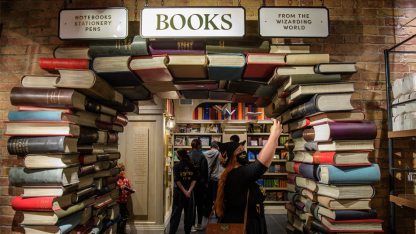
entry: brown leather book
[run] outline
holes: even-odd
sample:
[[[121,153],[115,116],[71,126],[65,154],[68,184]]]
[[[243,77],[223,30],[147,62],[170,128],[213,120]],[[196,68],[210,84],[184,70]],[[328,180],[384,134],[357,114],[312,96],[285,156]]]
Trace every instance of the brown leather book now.
[[[69,108],[74,108],[80,110],[85,110],[86,97],[80,93],[72,89],[64,89],[42,88],[32,88],[14,87],[11,91],[10,98],[11,104],[15,106],[35,106],[46,107]]]
[[[309,128],[311,129],[304,129],[303,132],[303,136],[304,140],[309,142],[310,141],[314,141],[315,136],[315,132],[313,128]]]

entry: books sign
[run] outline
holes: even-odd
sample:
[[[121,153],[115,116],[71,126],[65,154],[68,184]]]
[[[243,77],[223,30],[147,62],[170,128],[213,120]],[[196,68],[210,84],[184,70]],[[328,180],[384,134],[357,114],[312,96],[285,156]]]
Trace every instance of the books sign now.
[[[263,7],[259,9],[259,14],[260,36],[265,37],[328,37],[329,33],[329,13],[327,8],[323,7]]]
[[[128,34],[128,10],[125,8],[105,8],[101,9],[65,9],[60,11],[59,18],[59,38],[62,39],[125,39]]]
[[[146,8],[142,10],[141,17],[141,36],[145,38],[182,38],[233,37],[242,37],[245,33],[245,9],[241,7],[208,7],[204,8],[194,7],[174,7],[172,8]]]

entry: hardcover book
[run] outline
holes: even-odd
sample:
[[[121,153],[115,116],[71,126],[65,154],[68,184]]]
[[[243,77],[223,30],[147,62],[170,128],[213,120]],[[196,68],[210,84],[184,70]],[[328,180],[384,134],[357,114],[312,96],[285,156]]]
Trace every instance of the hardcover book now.
[[[350,112],[327,112],[317,113],[315,114],[293,122],[288,123],[288,127],[287,125],[288,130],[292,131],[310,126],[312,126],[325,123],[340,122],[358,122],[364,120],[365,116],[363,112],[360,112],[356,111],[352,112],[348,111]]]
[[[255,53],[247,53],[246,58],[246,68],[244,72],[243,78],[245,79],[268,80],[273,72],[277,66],[285,64],[284,55],[280,54]]]
[[[149,43],[149,48],[150,54],[155,55],[166,54],[170,55],[185,54],[205,54],[205,42],[203,41],[185,40],[150,40]]]
[[[317,180],[318,179],[317,175],[318,165],[303,163],[301,163],[299,167],[299,173],[305,178],[313,180]]]
[[[82,59],[76,58],[78,59],[72,58],[74,59],[62,58],[39,58],[38,62],[39,62],[40,69],[41,68],[48,71],[55,71],[61,69],[89,69],[90,65],[90,60],[88,59]]]
[[[314,71],[317,73],[325,74],[338,73],[353,73],[357,72],[357,70],[355,64],[356,63],[323,63],[319,64],[316,64],[314,67]]]
[[[157,82],[153,82],[143,83],[143,86],[147,88],[151,93],[168,92],[173,91],[177,91],[177,89],[172,81],[155,81]]]
[[[177,79],[207,79],[207,72],[206,70],[208,62],[206,55],[169,55],[169,61],[167,65],[172,75]]]
[[[59,197],[47,197],[49,196],[41,197],[35,197],[25,198],[20,196],[16,196],[12,198],[11,203],[12,208],[17,211],[51,211],[55,209],[59,209],[66,208],[72,205],[72,200],[73,194],[69,194]]]
[[[310,141],[323,142],[337,140],[368,140],[375,139],[377,132],[377,128],[373,121],[363,121],[359,122],[335,122],[322,124],[313,126],[313,128],[303,130],[303,136],[306,141]]]
[[[28,169],[21,167],[14,167],[10,169],[9,176],[9,180],[11,185],[16,186],[36,186],[46,186],[50,185],[61,186],[66,186],[79,183],[78,174],[78,167],[73,167],[61,169]]]
[[[206,49],[206,54],[227,53],[268,53],[270,48],[270,41],[264,40],[257,38],[247,38],[242,40],[212,40],[207,42]]]
[[[102,78],[106,81],[113,86],[136,86],[142,83],[138,77],[130,70],[129,66],[131,58],[130,56],[115,56],[113,57],[97,57],[93,60],[92,67],[95,72]]]
[[[307,163],[314,164],[319,164],[323,165],[327,164],[337,166],[356,166],[371,165],[368,159],[369,151],[362,151],[340,152],[331,151],[327,152],[320,152],[318,151],[312,152],[297,151],[295,154],[294,161]]]
[[[115,91],[108,83],[99,77],[95,75],[94,71],[88,70],[59,70],[60,76],[56,85],[55,86],[59,88],[67,88],[76,89],[88,96],[98,99],[102,99],[122,105],[124,101],[123,95]]]
[[[317,199],[320,205],[325,207],[331,210],[369,210],[371,209],[370,205],[371,199],[335,199],[330,197],[324,196],[318,196]]]
[[[296,85],[310,84],[317,83],[327,83],[336,82],[341,80],[341,76],[339,74],[329,75],[313,74],[310,74],[306,75],[290,75],[278,90],[278,94],[276,94],[280,97],[284,97],[288,95],[291,90],[295,88]]]
[[[295,182],[296,186],[298,186],[302,188],[304,188],[310,191],[315,192],[316,192],[318,188],[317,186],[317,182],[310,179],[304,178],[299,176],[295,178]]]
[[[76,154],[51,155],[39,155],[29,154],[31,155],[27,155],[24,159],[24,166],[29,169],[37,169],[62,168],[66,168],[76,166],[79,164],[78,155]]]
[[[262,82],[252,81],[230,81],[228,85],[227,90],[228,92],[237,93],[244,93],[254,95],[256,92],[263,84]]]
[[[287,103],[292,103],[302,98],[302,97],[314,95],[318,94],[337,93],[350,93],[354,92],[354,87],[353,83],[349,83],[343,82],[345,83],[335,83],[313,84],[306,84],[298,85],[295,87],[293,89],[290,93],[286,100]]]
[[[306,102],[294,108],[290,111],[290,115],[292,119],[297,119],[306,116],[312,115],[320,112],[341,111],[346,111],[354,109],[351,104],[350,100],[351,100],[352,93],[340,93],[338,94],[316,94],[310,99]]]
[[[177,90],[202,90],[206,91],[210,90],[214,90],[218,89],[218,83],[211,81],[198,81],[193,82],[178,82],[173,86],[175,86]]]
[[[291,54],[298,54],[296,53],[306,54],[310,53],[310,45],[306,44],[271,44],[269,53]]]
[[[336,221],[331,219],[324,216],[321,220],[323,225],[331,232],[383,232],[382,225],[383,220],[375,219],[352,220],[346,220]]]
[[[33,222],[37,224],[34,225],[28,225],[22,226],[26,233],[46,234],[55,233],[64,234],[68,233],[78,225],[80,224],[82,214],[82,210],[73,214],[58,220],[47,216],[47,220],[42,220],[42,214],[37,217],[34,215],[26,214],[26,218],[34,219]],[[50,226],[54,224],[56,226]],[[48,220],[49,222],[45,222]]]
[[[134,101],[141,100],[146,100],[150,99],[151,95],[151,94],[147,88],[142,85],[136,85],[134,86],[126,86],[114,87],[116,91],[120,92],[122,94],[127,98]],[[139,110],[136,104],[130,104],[125,112],[133,112],[138,114]]]
[[[317,184],[317,191],[318,195],[320,195],[330,197],[336,199],[366,199],[373,198],[375,194],[375,191],[372,185],[336,185],[338,186],[333,185]]]
[[[142,56],[133,58],[130,62],[130,67],[139,77],[144,83],[151,82],[173,81],[173,78],[165,64],[169,61],[168,60],[167,55],[154,55],[150,56]]]
[[[89,49],[89,55],[94,58],[97,57],[126,56],[133,56],[146,55],[148,54],[147,47],[147,43],[146,39],[140,37],[140,35],[136,35],[134,36],[128,36],[126,39],[122,40],[96,41],[90,44]]]
[[[287,65],[293,65],[297,66],[302,65],[313,65],[323,63],[329,63],[330,57],[329,59],[329,54],[287,54],[285,57],[285,61]]]
[[[61,197],[66,195],[71,194],[77,191],[79,184],[74,184],[66,186],[52,185],[37,185],[39,186],[33,185],[35,186],[25,185],[23,187],[23,193],[21,196],[25,198],[36,197],[49,197],[47,196],[56,197]]]
[[[17,106],[37,106],[46,107],[69,108],[73,108],[81,110],[86,110],[86,97],[80,93],[72,89],[56,89],[34,88],[29,88],[15,87],[11,89],[10,97],[10,101],[12,105]]]
[[[51,153],[55,154],[72,153],[77,153],[77,138],[61,136],[34,137],[23,137],[17,136],[15,137],[11,137],[8,139],[7,146],[8,153],[12,155],[19,155],[36,154]]]
[[[207,56],[209,61],[208,70],[208,78],[211,80],[240,80],[242,76],[244,70],[245,64],[245,56],[242,54],[209,54]]]
[[[59,78],[59,76],[54,76],[50,75],[44,76],[30,75],[26,75],[21,78],[21,83],[22,87],[33,88],[55,88],[55,84],[56,84]]]
[[[338,140],[340,141],[322,142],[307,142],[303,145],[307,151],[369,151],[374,150],[374,141],[372,140]]]
[[[319,165],[316,175],[320,183],[337,185],[338,184],[373,184],[379,181],[381,176],[380,171],[378,164],[373,164],[369,166],[359,167],[338,167],[331,165]]]
[[[90,59],[89,52],[89,48],[87,47],[73,47],[63,46],[59,46],[53,51],[54,58],[76,59]]]
[[[5,130],[4,134],[8,136],[70,136],[75,137],[79,136],[80,130],[78,125],[75,125],[69,122],[59,121],[47,121],[49,122],[41,121],[36,122],[32,121],[16,121],[14,122],[5,122]]]
[[[377,218],[377,214],[376,210],[331,210],[324,207],[320,206],[318,212],[320,214],[331,219],[336,220],[354,220],[369,219],[373,219]]]

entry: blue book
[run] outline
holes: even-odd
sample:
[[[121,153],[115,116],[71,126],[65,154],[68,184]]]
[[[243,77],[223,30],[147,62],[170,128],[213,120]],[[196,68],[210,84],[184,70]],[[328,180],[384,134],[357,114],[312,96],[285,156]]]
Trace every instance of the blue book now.
[[[59,227],[60,233],[64,234],[68,233],[73,229],[80,223],[82,214],[84,212],[80,211],[78,212],[73,214],[69,216],[63,218],[58,221],[58,225]]]
[[[208,78],[211,80],[241,80],[244,69],[246,63],[245,60],[245,56],[242,54],[209,54],[208,57],[209,62],[208,69]]]
[[[319,208],[318,213],[322,215],[330,218],[334,220],[354,220],[371,219],[375,219],[377,218],[377,214],[376,210],[372,209],[373,210],[331,210],[321,206],[319,206]]]
[[[209,120],[210,118],[210,111],[209,113],[210,108],[208,104],[205,104],[204,108],[203,119],[205,120]]]
[[[339,185],[348,184],[354,185],[355,184],[374,184],[380,180],[380,170],[378,164],[373,164],[369,166],[359,167],[336,167],[332,165],[319,165],[316,175],[320,183],[329,184]]]
[[[61,111],[10,111],[8,114],[8,119],[11,121],[55,121],[68,120],[65,116],[69,116]]]
[[[316,174],[318,167],[318,165],[302,163],[301,164],[299,168],[299,171],[302,176],[309,179],[316,181],[317,179]]]

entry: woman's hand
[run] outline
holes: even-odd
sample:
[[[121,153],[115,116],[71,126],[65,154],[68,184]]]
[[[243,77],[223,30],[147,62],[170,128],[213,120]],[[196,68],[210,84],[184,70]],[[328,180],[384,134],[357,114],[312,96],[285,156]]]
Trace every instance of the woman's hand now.
[[[275,137],[279,137],[281,135],[282,131],[282,125],[279,120],[273,119],[273,124],[270,130],[271,133],[270,136]]]

